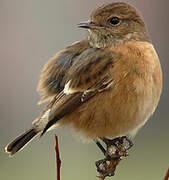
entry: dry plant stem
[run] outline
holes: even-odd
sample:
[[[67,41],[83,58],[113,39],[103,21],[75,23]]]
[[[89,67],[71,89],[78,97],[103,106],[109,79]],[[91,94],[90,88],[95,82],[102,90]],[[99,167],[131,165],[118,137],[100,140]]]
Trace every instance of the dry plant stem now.
[[[61,163],[59,149],[58,138],[56,134],[55,133],[55,138],[56,144],[55,148],[56,154],[56,158],[57,172],[57,180],[60,180],[60,171]]]
[[[104,180],[106,178],[102,177],[98,177],[100,178],[97,180]]]
[[[165,176],[164,180],[168,180],[169,178],[169,167],[168,170]]]

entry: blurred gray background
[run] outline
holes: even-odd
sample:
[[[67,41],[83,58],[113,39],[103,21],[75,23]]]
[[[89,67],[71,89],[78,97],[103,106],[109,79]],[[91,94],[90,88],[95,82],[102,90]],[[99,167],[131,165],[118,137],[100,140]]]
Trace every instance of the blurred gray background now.
[[[55,147],[54,133],[58,134],[62,161],[61,180],[71,180],[78,179],[82,180],[91,179],[96,179],[96,170],[94,162],[103,157],[96,147],[94,143],[87,144],[83,144],[75,139],[72,132],[68,128],[56,130],[46,134],[43,138],[38,138],[31,143],[22,151],[11,158],[4,152],[4,148],[7,143],[17,135],[30,126],[31,122],[39,113],[43,106],[36,106],[39,97],[36,88],[39,78],[40,71],[47,60],[59,50],[82,38],[87,35],[87,31],[76,28],[76,24],[83,20],[87,20],[90,10],[106,1],[92,0],[28,0],[0,0],[0,118],[0,179],[9,180],[18,180],[22,179],[27,180],[33,179],[44,180],[48,179],[52,180],[56,180],[55,156],[54,145]],[[169,6],[169,0],[126,0],[142,12],[145,21],[146,21],[151,38],[160,58],[163,71],[164,84],[163,89],[163,93],[157,110],[145,126],[139,132],[134,141],[135,145],[130,153],[129,157],[122,161],[117,169],[114,179],[123,180],[162,180],[169,165],[169,85]]]

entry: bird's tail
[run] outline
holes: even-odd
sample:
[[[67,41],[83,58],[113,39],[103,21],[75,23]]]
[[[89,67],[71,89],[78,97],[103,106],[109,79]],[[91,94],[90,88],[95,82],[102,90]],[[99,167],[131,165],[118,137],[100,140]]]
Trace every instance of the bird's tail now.
[[[34,138],[39,132],[40,131],[38,131],[34,128],[32,128],[28,130],[17,137],[5,147],[6,152],[10,154],[11,155],[12,155],[19,151],[20,150]]]

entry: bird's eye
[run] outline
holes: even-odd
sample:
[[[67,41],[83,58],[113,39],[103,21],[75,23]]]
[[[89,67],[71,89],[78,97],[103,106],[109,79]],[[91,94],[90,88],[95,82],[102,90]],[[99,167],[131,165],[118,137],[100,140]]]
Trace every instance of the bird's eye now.
[[[120,19],[117,17],[113,17],[108,21],[114,26],[115,26],[119,24],[120,23]]]

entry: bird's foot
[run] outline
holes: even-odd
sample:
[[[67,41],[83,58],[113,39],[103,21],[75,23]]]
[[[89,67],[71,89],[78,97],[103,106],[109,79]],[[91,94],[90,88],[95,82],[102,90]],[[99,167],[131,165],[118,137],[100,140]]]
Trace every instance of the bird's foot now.
[[[96,161],[96,164],[95,162],[97,168],[97,172],[101,173],[100,174],[100,175],[99,177],[103,179],[108,176],[111,177],[109,176],[114,176],[115,174],[116,165],[117,165],[119,160],[118,158],[114,158],[113,160],[108,157],[108,158],[103,159],[98,161]]]
[[[123,137],[118,137],[114,139],[112,139],[102,138],[102,141],[106,144],[107,148],[107,149],[112,146],[116,147],[115,148],[120,150],[122,148],[123,150],[123,147],[126,151],[128,150],[133,146],[133,142],[127,137],[125,136],[121,136]]]
[[[106,144],[106,149],[104,148],[100,142],[96,141],[96,143],[105,156],[105,158],[96,162],[97,171],[100,173],[100,177],[104,178],[103,179],[108,176],[114,176],[116,167],[118,165],[122,158],[128,156],[128,151],[133,145],[132,141],[130,140],[125,136],[117,138],[111,140],[111,139],[104,138],[100,139]]]

